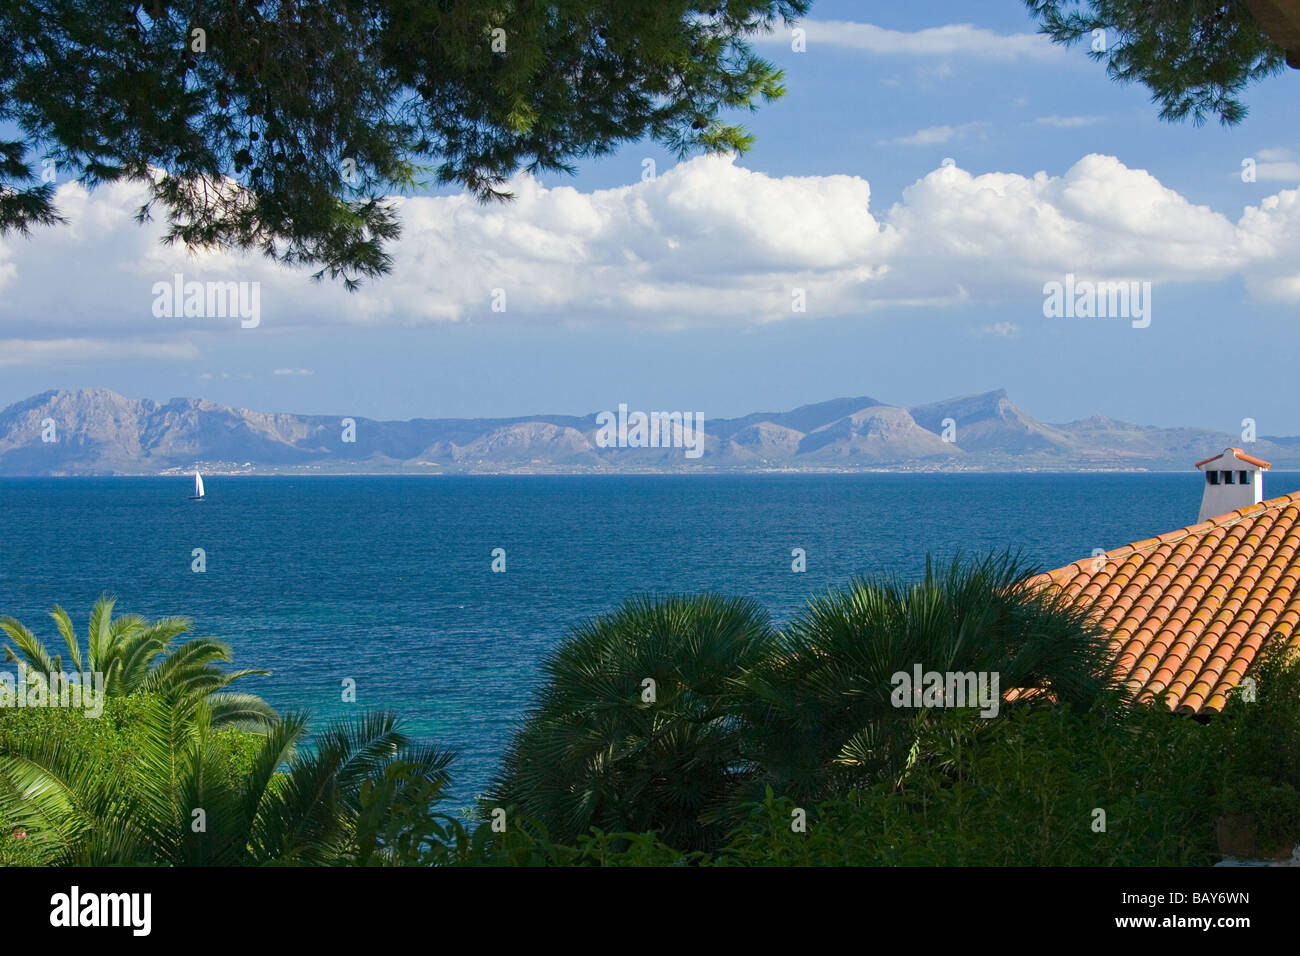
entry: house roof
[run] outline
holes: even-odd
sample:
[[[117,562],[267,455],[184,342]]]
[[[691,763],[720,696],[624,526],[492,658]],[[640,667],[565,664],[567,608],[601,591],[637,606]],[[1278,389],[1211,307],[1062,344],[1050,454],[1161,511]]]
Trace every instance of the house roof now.
[[[1035,580],[1060,586],[1067,595],[1094,606],[1104,628],[1110,633],[1118,674],[1142,700],[1166,695],[1165,702],[1179,713],[1219,712],[1267,640],[1277,639],[1300,645],[1300,496],[1299,492],[1255,504],[1190,526],[1072,563]]]
[[[1216,461],[1230,454],[1237,459],[1257,466],[1266,469],[1271,468],[1271,463],[1262,460],[1246,454],[1241,448],[1232,447],[1219,454],[1197,462],[1193,466],[1198,468],[1211,462]]]

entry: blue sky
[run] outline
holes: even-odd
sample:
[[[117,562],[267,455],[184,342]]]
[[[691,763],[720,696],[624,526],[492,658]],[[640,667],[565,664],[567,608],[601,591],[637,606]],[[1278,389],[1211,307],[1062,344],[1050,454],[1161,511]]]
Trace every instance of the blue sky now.
[[[761,46],[787,73],[788,96],[745,118],[758,143],[745,157],[682,164],[652,144],[635,144],[567,175],[523,184],[516,204],[481,210],[454,194],[408,202],[398,272],[358,295],[227,256],[181,262],[130,221],[130,190],[64,187],[59,199],[73,226],[0,242],[0,405],[49,388],[104,386],[134,397],[196,396],[256,409],[393,418],[592,412],[617,406],[698,410],[710,419],[858,394],[906,405],[999,387],[1040,420],[1065,421],[1094,414],[1153,424],[1199,424],[1237,430],[1242,417],[1255,417],[1261,434],[1300,434],[1300,404],[1293,401],[1300,294],[1300,72],[1290,71],[1248,91],[1249,118],[1234,130],[1160,123],[1145,87],[1116,85],[1079,49],[1064,51],[1040,41],[1019,0],[880,5],[818,0],[809,16],[807,51],[795,54],[783,32]],[[261,281],[261,321],[255,329],[219,319],[160,319],[150,314],[150,286],[180,267],[188,278]],[[1151,326],[1136,329],[1125,318],[1045,318],[1042,283],[1065,274],[1152,282]],[[794,287],[807,290],[807,312],[784,308]],[[1255,158],[1258,181],[1242,182],[1241,163]],[[506,290],[506,312],[490,311],[494,288]],[[657,181],[641,181],[646,158],[655,160]]]

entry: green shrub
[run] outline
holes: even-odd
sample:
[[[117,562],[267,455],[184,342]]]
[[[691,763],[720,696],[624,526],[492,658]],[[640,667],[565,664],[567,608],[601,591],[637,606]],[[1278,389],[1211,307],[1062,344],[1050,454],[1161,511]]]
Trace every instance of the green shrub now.
[[[909,583],[887,576],[858,580],[815,599],[781,632],[776,651],[748,676],[744,721],[749,758],[761,767],[755,797],[766,787],[810,803],[903,777],[919,760],[936,759],[922,750],[933,738],[926,729],[941,718],[951,728],[953,710],[897,705],[895,675],[921,671],[974,673],[997,679],[998,717],[1013,710],[999,698],[1011,689],[1050,689],[1056,700],[1085,708],[1109,688],[1108,651],[1105,638],[1083,609],[1064,602],[1057,593],[1030,585],[1028,572],[1009,554],[973,561],[956,560],[942,568],[928,562],[923,580]],[[991,726],[968,702],[962,722],[963,734],[977,733]]]
[[[751,600],[702,595],[630,601],[617,611],[581,627],[546,659],[542,667],[549,678],[537,705],[508,748],[500,776],[485,801],[485,807],[515,805],[525,815],[540,821],[557,840],[572,842],[595,827],[608,831],[661,832],[665,841],[684,850],[704,850],[720,842],[726,831],[715,815],[753,771],[742,755],[742,730],[736,718],[744,676],[770,649],[772,636],[766,612]]]
[[[1270,855],[1284,853],[1300,843],[1300,654],[1277,642],[1261,653],[1249,677],[1249,683],[1235,689],[1223,710],[1210,724],[1217,751],[1216,808],[1224,815],[1242,819],[1252,833],[1257,852]]]
[[[702,595],[636,600],[576,631],[542,664],[548,679],[532,712],[510,745],[485,806],[516,805],[557,839],[571,843],[594,827],[606,832],[658,832],[666,844],[684,851],[714,850],[737,819],[738,807],[768,787],[808,803],[904,776],[915,763],[938,758],[919,749],[940,710],[896,707],[894,675],[914,669],[993,673],[1001,682],[993,701],[1010,688],[1051,688],[1055,698],[1084,708],[1107,689],[1106,643],[1085,612],[1028,583],[1028,573],[1008,554],[939,568],[928,564],[923,580],[909,585],[888,577],[853,582],[848,589],[818,597],[781,634],[772,633],[766,613],[752,601]],[[983,732],[989,725],[974,708],[963,711],[964,734]]]
[[[0,756],[54,747],[77,756],[78,761],[96,768],[99,788],[112,792],[115,801],[128,806],[145,798],[140,775],[146,772],[145,757],[149,709],[161,699],[153,694],[104,697],[102,715],[88,718],[81,709],[62,707],[24,708],[0,707]],[[19,827],[0,810],[0,865],[42,865],[66,855],[58,834],[27,825]],[[207,767],[214,781],[233,786],[250,772],[262,737],[230,726],[213,730],[209,742],[213,759]]]
[[[917,767],[900,788],[887,782],[806,808],[806,833],[792,830],[795,801],[768,793],[715,858],[722,865],[1002,866],[1203,865],[1213,860],[1212,756],[1205,729],[1196,722],[1145,709],[1124,714],[1115,709],[1079,714],[1064,706],[1040,706],[1022,710],[978,735],[951,732],[946,760]]]

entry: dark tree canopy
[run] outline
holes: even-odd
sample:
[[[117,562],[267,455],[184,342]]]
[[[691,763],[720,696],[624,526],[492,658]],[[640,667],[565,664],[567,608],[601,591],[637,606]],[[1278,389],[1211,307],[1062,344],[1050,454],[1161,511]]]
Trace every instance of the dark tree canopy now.
[[[1283,69],[1284,50],[1260,28],[1245,0],[1024,0],[1040,24],[1040,31],[1058,43],[1092,42],[1096,31],[1104,31],[1104,43],[1091,46],[1089,56],[1105,62],[1108,76],[1121,82],[1140,82],[1149,88],[1164,120],[1180,121],[1190,117],[1196,126],[1215,115],[1225,127],[1241,122],[1248,110],[1237,96],[1249,85]]]
[[[388,271],[387,243],[400,232],[395,211],[384,195],[422,184],[459,184],[484,199],[504,196],[503,185],[516,170],[570,170],[577,159],[609,153],[623,143],[649,138],[678,152],[746,149],[752,138],[720,114],[781,96],[781,73],[754,54],[745,37],[802,15],[812,0],[146,0],[140,4],[87,0],[4,0],[0,5],[0,125],[19,129],[22,139],[0,142],[0,233],[61,222],[42,162],[89,185],[116,180],[147,182],[152,194],[139,219],[161,206],[169,220],[168,239],[200,248],[253,248],[283,263],[311,266],[348,284]]]

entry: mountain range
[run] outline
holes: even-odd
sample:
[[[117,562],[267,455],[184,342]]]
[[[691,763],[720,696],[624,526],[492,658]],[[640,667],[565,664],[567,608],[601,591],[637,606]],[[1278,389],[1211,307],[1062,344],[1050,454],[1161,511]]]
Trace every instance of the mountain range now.
[[[677,447],[636,447],[635,424],[622,440],[608,425],[609,416],[532,415],[514,418],[381,421],[355,417],[258,412],[191,398],[157,401],[126,398],[105,388],[47,391],[0,411],[0,476],[173,474],[198,467],[210,473],[656,473],[782,471],[1023,471],[1182,470],[1228,446],[1243,445],[1241,436],[1206,428],[1145,426],[1097,416],[1064,424],[1042,423],[1020,410],[1002,390],[963,396],[907,409],[869,397],[839,398],[782,412],[756,412],[737,419],[704,420],[701,455],[686,456],[679,432],[665,420],[659,445],[678,437]],[[1300,468],[1300,438],[1260,436],[1247,450],[1281,468]]]

